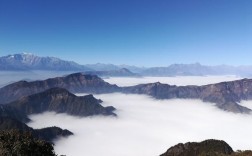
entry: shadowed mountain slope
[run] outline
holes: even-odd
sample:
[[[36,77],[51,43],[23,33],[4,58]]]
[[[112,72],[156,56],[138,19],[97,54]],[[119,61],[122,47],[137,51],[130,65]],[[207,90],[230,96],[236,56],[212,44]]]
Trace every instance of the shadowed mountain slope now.
[[[26,114],[26,113],[20,111],[15,108],[12,107],[8,105],[0,105],[0,117],[5,117],[15,119],[25,123],[25,122],[29,122],[30,120]]]
[[[11,130],[18,130],[24,132],[29,132],[36,138],[51,142],[55,139],[59,137],[65,137],[71,135],[73,135],[73,133],[67,130],[64,130],[58,127],[49,127],[41,129],[34,129],[26,125],[26,124],[19,121],[18,120],[6,117],[0,117],[0,130],[10,131]]]
[[[94,95],[88,95],[79,97],[69,92],[65,89],[59,88],[52,88],[43,92],[24,97],[21,98],[15,101],[8,104],[7,105],[27,115],[41,113],[47,111],[53,111],[57,113],[66,113],[70,115],[79,116],[104,115],[111,115],[115,116],[116,115],[112,112],[116,109],[113,107],[104,107],[99,104],[103,101],[97,99],[92,96]]]
[[[75,74],[71,74],[64,77],[60,77],[52,78],[40,81],[35,81],[29,82],[25,81],[21,81],[10,84],[0,89],[0,99],[1,99],[0,103],[4,104],[19,99],[20,97],[27,96],[48,90],[48,89],[57,87],[66,89],[73,93],[107,93],[112,92],[119,91],[120,88],[118,86],[109,84],[97,76],[93,75],[84,75],[80,73],[73,73]]]

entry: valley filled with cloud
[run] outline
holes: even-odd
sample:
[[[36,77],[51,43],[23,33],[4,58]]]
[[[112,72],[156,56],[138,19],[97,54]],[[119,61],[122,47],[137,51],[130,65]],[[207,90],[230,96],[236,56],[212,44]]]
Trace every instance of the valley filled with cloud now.
[[[106,94],[94,95],[95,97],[103,100],[102,106],[113,106],[117,109],[115,113],[119,116],[117,117],[110,117],[96,116],[84,118],[74,117],[64,114],[56,114],[52,112],[48,112],[41,114],[30,116],[32,120],[28,125],[34,128],[40,128],[50,126],[58,126],[71,131],[76,135],[57,140],[55,144],[55,149],[58,154],[65,154],[69,156],[74,156],[93,155],[91,156],[108,155],[137,156],[142,155],[149,156],[158,155],[164,152],[170,147],[180,142],[197,141],[201,141],[207,139],[219,139],[224,140],[232,146],[234,150],[241,149],[252,149],[250,141],[252,128],[252,115],[236,114],[224,111],[219,109],[212,103],[206,103],[199,100],[185,99],[157,100],[145,95],[140,95],[116,93]],[[251,105],[251,101],[244,101],[241,105]],[[188,79],[188,77],[183,77],[180,79],[177,78],[178,82],[183,82],[183,79]],[[229,77],[222,77],[219,81],[229,80]],[[193,79],[194,82],[200,82],[200,80]]]
[[[241,77],[233,75],[223,76],[218,75],[216,76],[184,76],[164,77],[112,77],[104,79],[105,81],[110,83],[111,84],[115,84],[122,87],[127,86],[131,86],[139,84],[151,83],[158,82],[173,85],[183,86],[188,85],[204,85],[222,82],[225,81],[230,81],[242,79]]]

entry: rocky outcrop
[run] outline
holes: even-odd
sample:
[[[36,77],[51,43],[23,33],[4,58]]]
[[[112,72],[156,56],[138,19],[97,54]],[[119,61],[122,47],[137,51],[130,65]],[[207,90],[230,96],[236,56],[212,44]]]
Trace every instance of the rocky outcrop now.
[[[201,86],[178,86],[159,83],[160,82],[154,83],[146,84],[123,88],[123,92],[128,93],[145,94],[149,95],[158,99],[171,99],[175,98],[190,99],[200,99],[203,101],[208,102],[215,103],[217,107],[224,110],[233,112],[238,113],[247,113],[251,112],[251,110],[238,104],[242,100],[252,100],[252,79],[243,79],[241,80],[233,81],[207,85]]]
[[[33,133],[32,133],[34,137],[50,142],[51,142],[55,139],[59,138],[60,137],[67,137],[72,135],[74,134],[70,131],[66,129],[62,129],[58,127],[54,126],[52,127],[48,127],[40,129],[35,129]]]
[[[233,154],[231,153],[235,152],[232,149],[226,142],[218,140],[206,140],[198,143],[196,142],[190,142],[183,144],[181,143],[174,146],[168,149],[164,154],[160,155],[161,156],[218,156],[223,155],[221,156]]]
[[[0,117],[6,117],[18,120],[22,122],[29,122],[30,120],[26,114],[10,106],[6,105],[0,105]]]
[[[252,155],[252,151],[248,150],[243,151],[239,150],[235,152],[233,150],[225,141],[217,140],[209,139],[211,140],[207,140],[200,142],[190,142],[183,144],[184,143],[180,143],[174,146],[169,148],[166,152],[160,155],[161,156],[250,156]]]
[[[46,90],[57,87],[66,89],[73,93],[108,93],[113,92],[120,91],[120,88],[118,86],[109,84],[97,76],[93,75],[84,75],[81,73],[73,73],[75,74],[71,74],[64,77],[60,77],[52,78],[46,80],[40,81],[26,82],[28,81],[20,81],[6,86],[0,89],[0,99],[1,99],[0,103],[4,104],[7,103],[14,101],[22,97],[27,96],[45,91]]]
[[[66,137],[70,135],[73,135],[73,133],[67,130],[64,130],[58,127],[51,127],[40,129],[34,129],[26,125],[25,123],[21,122],[18,120],[7,117],[0,117],[0,130],[10,131],[11,130],[17,130],[23,132],[28,132],[30,133],[36,138],[51,142],[55,139],[59,137]]]
[[[57,113],[66,113],[70,115],[79,116],[103,115],[111,115],[116,116],[116,114],[112,112],[116,109],[113,107],[104,107],[100,104],[102,101],[97,99],[93,97],[93,95],[80,96],[80,97],[76,96],[65,89],[59,88],[52,88],[50,89],[40,93],[35,94],[25,97],[23,97],[15,101],[8,104],[7,105],[27,115],[41,113],[47,111],[53,111]]]

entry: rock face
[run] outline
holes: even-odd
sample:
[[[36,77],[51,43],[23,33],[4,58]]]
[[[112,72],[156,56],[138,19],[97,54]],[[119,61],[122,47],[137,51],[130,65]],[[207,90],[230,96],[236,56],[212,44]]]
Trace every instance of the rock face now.
[[[52,88],[50,89],[40,93],[35,94],[25,97],[23,97],[15,101],[8,104],[7,105],[27,115],[41,113],[47,111],[53,111],[57,113],[66,113],[70,115],[80,116],[103,115],[111,115],[115,116],[116,115],[112,112],[116,109],[113,107],[104,107],[99,104],[103,101],[97,99],[92,96],[94,95],[88,95],[79,97],[69,92],[65,89],[59,88]]]
[[[234,152],[232,149],[226,142],[218,140],[206,140],[199,143],[194,142],[190,142],[183,144],[181,143],[174,146],[168,149],[164,154],[160,155],[161,156],[220,156],[229,155],[233,153]]]
[[[0,105],[0,117],[6,117],[18,120],[22,122],[29,122],[30,120],[25,113],[22,112],[10,106],[6,105]]]
[[[102,77],[138,77],[141,75],[134,73],[133,73],[129,70],[125,68],[121,68],[123,69],[114,70],[100,71],[91,71],[83,72],[83,74],[94,75],[96,75]]]
[[[66,89],[70,91],[70,92],[77,93],[79,92],[84,93],[107,93],[119,91],[120,89],[118,86],[109,84],[97,76],[93,75],[84,75],[80,73],[75,73],[64,77],[60,77],[52,78],[46,80],[40,81],[26,82],[28,81],[20,81],[6,86],[0,89],[0,99],[1,99],[0,103],[4,104],[9,102],[14,101],[22,97],[27,96],[48,90],[48,89],[57,87]]]
[[[7,117],[0,117],[0,130],[10,131],[11,130],[18,130],[22,132],[29,132],[36,138],[51,142],[55,139],[59,137],[65,137],[71,135],[73,135],[73,133],[67,130],[64,130],[58,127],[51,127],[40,129],[34,129],[28,126],[24,123],[19,121],[18,120]]]
[[[63,71],[84,71],[91,70],[91,69],[85,66],[77,64],[77,63],[70,61],[66,61],[53,57],[42,57],[36,56],[32,54],[28,53],[22,53],[20,54],[16,54],[0,57],[0,70],[13,71],[33,70],[44,70]]]
[[[251,112],[251,110],[238,104],[242,100],[252,100],[252,79],[243,79],[241,80],[233,81],[201,86],[179,86],[164,84],[158,83],[160,82],[154,83],[146,84],[123,88],[123,92],[127,93],[146,94],[154,97],[158,99],[170,99],[174,98],[191,99],[200,99],[204,101],[209,102],[215,103],[217,107],[224,110],[233,112],[238,113],[247,113]]]

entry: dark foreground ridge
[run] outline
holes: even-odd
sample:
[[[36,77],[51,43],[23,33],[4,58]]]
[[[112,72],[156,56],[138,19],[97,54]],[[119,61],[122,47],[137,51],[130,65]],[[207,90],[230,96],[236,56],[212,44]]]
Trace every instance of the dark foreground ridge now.
[[[26,125],[25,123],[21,122],[18,120],[6,117],[0,117],[0,131],[6,131],[17,130],[21,132],[26,132],[31,133],[32,136],[38,139],[44,140],[50,142],[59,137],[66,137],[72,135],[74,134],[66,129],[64,130],[58,127],[49,127],[41,129],[34,129]]]
[[[219,140],[215,140],[211,139],[212,140],[207,140],[197,143],[199,142],[189,142],[184,144],[180,143],[168,149],[165,153],[160,155],[161,156],[250,156],[252,155],[252,151],[240,151],[234,152],[232,148],[224,141]]]
[[[25,133],[20,131],[14,130],[10,130],[12,131],[0,131],[0,155],[3,156],[57,156],[54,151],[53,145],[43,140],[39,140],[39,139],[33,137],[30,133]]]

